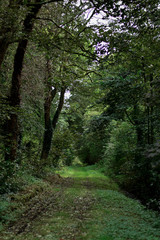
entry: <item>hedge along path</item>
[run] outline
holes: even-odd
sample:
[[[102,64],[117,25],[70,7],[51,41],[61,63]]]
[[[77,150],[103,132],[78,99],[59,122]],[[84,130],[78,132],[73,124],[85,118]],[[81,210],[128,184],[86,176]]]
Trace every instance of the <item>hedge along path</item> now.
[[[145,210],[143,206],[139,202],[129,198],[120,193],[116,184],[94,167],[68,167],[58,172],[57,179],[55,176],[51,176],[46,179],[50,184],[51,188],[44,191],[33,198],[28,205],[28,207],[13,226],[11,226],[8,233],[4,234],[2,239],[29,240],[37,240],[39,239],[48,240],[128,240],[133,239],[138,240],[156,240],[160,239],[160,218],[154,212]]]

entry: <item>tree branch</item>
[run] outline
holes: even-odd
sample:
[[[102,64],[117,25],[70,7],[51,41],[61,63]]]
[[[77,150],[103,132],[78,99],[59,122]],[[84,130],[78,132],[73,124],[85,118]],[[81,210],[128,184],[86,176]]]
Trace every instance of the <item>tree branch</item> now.
[[[47,4],[55,2],[63,2],[63,0],[54,0],[46,1],[36,0],[35,3],[28,3],[24,5],[29,6],[42,5],[40,6]]]
[[[135,124],[132,120],[127,112],[127,110],[125,110],[126,115],[128,119],[132,125],[136,125]]]

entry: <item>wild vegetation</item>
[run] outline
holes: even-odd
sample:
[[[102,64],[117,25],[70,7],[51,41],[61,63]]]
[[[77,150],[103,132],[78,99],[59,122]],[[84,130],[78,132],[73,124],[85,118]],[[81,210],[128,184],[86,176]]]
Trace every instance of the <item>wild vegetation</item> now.
[[[158,0],[128,0],[117,1],[80,0],[5,0],[0,2],[0,144],[0,221],[4,239],[12,237],[16,239],[52,239],[54,234],[49,234],[52,225],[55,234],[56,229],[69,221],[64,234],[58,229],[55,239],[159,239],[159,221],[156,213],[144,209],[149,208],[158,212],[160,208],[160,104],[159,96],[160,90],[160,53],[159,29],[160,9]],[[28,238],[25,232],[31,223],[35,224],[35,231],[40,232],[39,236],[32,232]],[[23,235],[15,237],[17,224],[22,220],[22,229],[17,228]],[[124,196],[121,191],[140,201],[145,207],[136,201]],[[43,220],[47,226],[41,231]],[[84,167],[73,167],[77,162]],[[33,221],[40,215],[41,220]],[[137,227],[141,220],[143,226]],[[72,227],[75,222],[81,224]],[[62,209],[62,215],[57,212]],[[29,208],[32,213],[27,214]],[[88,225],[89,231],[85,230]],[[78,203],[82,209],[82,214],[80,209]],[[53,201],[57,207],[53,206]]]

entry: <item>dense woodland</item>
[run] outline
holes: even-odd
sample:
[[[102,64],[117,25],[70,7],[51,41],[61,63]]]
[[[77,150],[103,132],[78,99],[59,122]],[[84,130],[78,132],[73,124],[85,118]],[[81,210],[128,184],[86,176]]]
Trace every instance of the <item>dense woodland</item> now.
[[[4,194],[18,191],[23,183],[21,176],[26,172],[39,178],[44,177],[49,168],[55,168],[66,165],[70,166],[75,159],[79,159],[86,165],[92,165],[96,164],[102,168],[105,174],[111,176],[119,185],[123,189],[139,199],[150,208],[160,210],[159,200],[160,194],[160,63],[160,43],[159,39],[160,7],[158,0],[121,0],[109,1],[87,0],[2,0],[0,4],[0,138],[0,194]]]

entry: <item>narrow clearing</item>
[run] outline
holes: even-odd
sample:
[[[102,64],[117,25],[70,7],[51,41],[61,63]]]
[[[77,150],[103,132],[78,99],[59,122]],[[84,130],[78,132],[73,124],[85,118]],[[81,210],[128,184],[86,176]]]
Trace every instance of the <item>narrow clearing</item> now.
[[[116,184],[97,170],[90,167],[69,167],[58,173],[62,176],[51,176],[46,180],[49,184],[50,188],[40,192],[31,198],[27,203],[23,212],[15,222],[11,223],[9,227],[0,239],[1,240],[23,240],[36,240],[40,239],[47,240],[109,240],[128,240],[132,239],[141,240],[156,240],[160,239],[160,219],[154,212],[145,210],[138,201],[133,200],[120,193]]]

